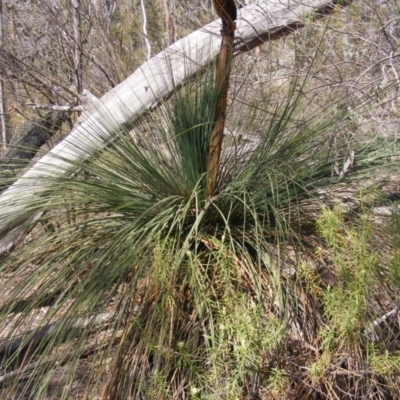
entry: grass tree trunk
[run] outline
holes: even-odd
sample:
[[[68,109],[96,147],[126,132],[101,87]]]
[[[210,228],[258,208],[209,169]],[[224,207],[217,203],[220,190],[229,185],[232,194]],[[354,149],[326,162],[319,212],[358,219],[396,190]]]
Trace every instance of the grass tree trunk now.
[[[226,116],[228,90],[231,67],[231,63],[233,56],[233,47],[236,27],[234,22],[237,17],[237,13],[236,6],[233,0],[214,0],[214,7],[218,15],[221,17],[223,26],[221,31],[222,37],[221,49],[218,58],[216,76],[216,83],[219,95],[216,107],[216,114],[215,123],[210,140],[210,149],[207,169],[208,173],[207,188],[207,197],[211,198],[214,193],[217,183],[217,178],[223,139],[224,128]]]

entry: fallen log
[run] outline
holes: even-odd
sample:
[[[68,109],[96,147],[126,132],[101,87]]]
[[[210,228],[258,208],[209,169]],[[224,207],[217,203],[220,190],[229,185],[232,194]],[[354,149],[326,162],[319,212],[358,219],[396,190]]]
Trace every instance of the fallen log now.
[[[37,153],[42,145],[44,145],[59,129],[68,116],[67,112],[50,111],[42,118],[40,118],[30,123],[25,127],[15,143],[12,144],[4,156],[0,157],[0,174],[1,178],[0,185],[0,192],[6,189],[16,178],[17,173],[25,167]]]
[[[128,78],[105,95],[84,113],[80,124],[76,126],[68,136],[29,170],[0,196],[0,238],[4,237],[39,210],[33,211],[29,206],[33,197],[38,197],[56,177],[73,171],[77,163],[82,162],[102,148],[113,139],[115,130],[122,126],[129,127],[145,112],[157,106],[160,99],[170,96],[174,89],[215,60],[220,48],[220,21],[214,21],[173,44],[144,64]],[[333,8],[334,2],[323,0],[307,0],[303,1],[291,0],[284,3],[263,0],[243,8],[238,13],[236,37],[233,50],[234,55],[247,51],[269,40],[273,40],[289,34],[305,25],[305,20],[309,20],[310,15],[325,15]]]

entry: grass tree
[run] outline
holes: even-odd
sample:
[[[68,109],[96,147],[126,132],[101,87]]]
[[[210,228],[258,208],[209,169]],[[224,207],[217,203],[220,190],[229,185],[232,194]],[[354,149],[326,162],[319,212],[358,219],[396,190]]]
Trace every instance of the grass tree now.
[[[40,222],[20,246],[1,263],[0,275],[4,287],[0,312],[1,334],[14,340],[4,340],[0,348],[2,398],[89,398],[130,399],[351,398],[387,398],[399,396],[400,389],[396,379],[399,358],[395,324],[385,324],[386,307],[396,305],[396,288],[400,280],[396,234],[391,235],[393,243],[380,253],[377,248],[389,234],[391,229],[375,228],[367,215],[380,199],[378,190],[362,189],[366,176],[379,168],[389,171],[393,163],[389,157],[398,153],[398,144],[353,137],[351,143],[358,163],[341,174],[347,187],[337,185],[337,193],[349,189],[351,182],[358,182],[353,212],[334,199],[332,167],[348,160],[346,152],[350,142],[339,140],[344,129],[351,123],[351,112],[362,112],[365,102],[346,110],[340,98],[315,111],[305,93],[310,76],[295,76],[285,88],[287,96],[276,98],[277,87],[258,94],[244,86],[233,92],[226,111],[225,136],[212,195],[208,189],[210,148],[221,91],[216,72],[211,67],[179,89],[155,111],[142,115],[129,131],[107,114],[98,133],[116,138],[83,161],[60,160],[71,164],[70,174],[56,175],[42,163],[44,187],[37,196],[24,197],[24,207],[34,215],[40,215]],[[35,176],[24,179],[27,191],[38,185]],[[396,232],[396,214],[390,227]]]
[[[385,388],[395,370],[395,354],[381,353],[379,340],[362,341],[379,334],[367,327],[377,318],[377,306],[368,298],[393,283],[377,269],[378,255],[369,246],[372,240],[370,223],[361,217],[345,228],[346,213],[338,207],[325,210],[315,224],[303,209],[311,200],[316,189],[329,187],[334,159],[329,142],[330,136],[343,128],[345,114],[332,116],[332,105],[323,114],[305,117],[299,81],[292,83],[288,100],[275,106],[246,94],[250,107],[232,101],[230,108],[236,113],[227,117],[232,128],[245,118],[248,126],[256,127],[258,134],[247,133],[253,141],[242,143],[236,136],[223,149],[214,197],[207,199],[207,163],[218,95],[212,70],[180,90],[156,112],[143,118],[132,131],[113,131],[118,139],[105,149],[79,165],[79,173],[54,179],[49,175],[48,190],[28,205],[35,212],[47,208],[40,225],[2,264],[3,293],[1,315],[3,334],[19,338],[2,344],[2,394],[19,398],[67,398],[81,379],[85,384],[85,395],[112,398],[234,398],[283,396],[298,398],[340,395],[340,390],[356,390],[357,396],[372,390],[397,393],[399,387]],[[357,378],[348,358],[359,369],[367,369],[366,345],[373,364],[371,374]],[[327,259],[324,272],[316,267],[320,258]],[[350,376],[328,372],[335,366]],[[363,380],[356,389],[350,389],[352,380]],[[363,167],[360,159],[359,175],[371,166]],[[364,147],[366,160],[372,156]],[[321,248],[316,253],[315,240]]]

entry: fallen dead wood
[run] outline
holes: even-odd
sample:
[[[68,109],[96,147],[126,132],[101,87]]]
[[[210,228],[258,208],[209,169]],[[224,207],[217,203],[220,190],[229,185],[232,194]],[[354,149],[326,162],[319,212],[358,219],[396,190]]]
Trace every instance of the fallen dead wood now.
[[[373,321],[368,328],[365,328],[364,333],[363,331],[364,336],[370,340],[372,342],[379,342],[380,338],[378,332],[377,334],[378,327],[382,324],[387,324],[389,319],[398,317],[399,313],[399,308],[395,308]]]
[[[47,104],[27,103],[26,105],[31,108],[36,110],[41,109],[56,111],[73,112],[80,112],[84,111],[87,107],[87,105],[95,102],[99,99],[85,88],[81,95],[81,105],[65,105],[51,104]]]
[[[57,300],[65,291],[59,290],[58,291],[48,292],[43,298],[38,301],[35,294],[25,299],[18,299],[20,300],[13,299],[8,303],[4,304],[0,306],[0,314],[4,315],[8,315],[14,313],[18,313],[23,312],[29,309],[35,309],[43,307],[49,307],[53,305]]]
[[[83,111],[87,108],[88,104],[92,104],[98,100],[95,96],[85,89],[82,95],[85,99],[84,104],[75,107],[67,105],[57,105],[45,104],[45,105],[31,104],[27,105],[34,109],[44,109],[51,110],[45,116],[27,124],[15,142],[11,144],[7,152],[0,159],[0,174],[1,178],[0,187],[0,192],[4,190],[14,182],[17,178],[17,174],[21,169],[25,168],[40,149],[61,127],[72,111]]]
[[[8,151],[4,156],[0,158],[0,173],[1,177],[0,188],[0,192],[4,190],[12,184],[17,178],[18,172],[24,169],[45,143],[57,132],[68,117],[69,112],[51,111],[46,116],[28,124],[23,131],[16,143],[12,144]],[[23,239],[28,232],[33,228],[35,223],[42,216],[42,211],[26,218],[20,222],[19,226],[14,228],[5,236],[0,238],[0,260],[9,254]]]
[[[25,374],[36,369],[39,365],[52,364],[56,364],[59,366],[66,363],[74,357],[75,353],[73,350],[64,354],[58,354],[46,357],[37,361],[30,363],[10,372],[6,373],[0,377],[0,386],[5,384],[8,381],[14,379],[19,379],[23,378]],[[107,335],[107,332],[105,332],[99,336],[94,344],[90,344],[84,347],[81,351],[81,359],[86,357],[90,354],[110,344],[109,339],[118,340],[122,335],[124,330],[120,330],[114,334],[112,332]]]
[[[75,106],[61,105],[41,104],[27,103],[26,105],[31,108],[35,110],[43,109],[47,110],[58,111],[63,111],[80,112],[84,110],[84,106],[83,105]]]
[[[129,126],[146,111],[155,107],[160,99],[168,97],[176,87],[180,85],[214,60],[219,51],[220,39],[220,22],[216,21],[207,25],[175,43],[144,64],[127,79],[104,96],[83,114],[82,122],[74,128],[70,135],[45,156],[0,196],[0,237],[4,237],[12,230],[31,217],[33,211],[28,208],[33,196],[39,196],[49,185],[49,178],[55,178],[73,170],[76,164],[92,155],[112,140],[114,130],[121,126]],[[307,0],[303,1],[291,0],[285,3],[262,0],[256,4],[252,4],[241,9],[238,14],[236,37],[233,50],[234,56],[253,48],[266,41],[280,38],[304,26],[305,20],[309,20],[310,14],[323,15],[330,12],[334,3],[326,0]]]
[[[12,146],[5,156],[0,159],[0,171],[1,177],[0,188],[0,192],[12,184],[16,179],[17,172],[27,166],[30,161],[37,153],[42,145],[48,141],[51,136],[59,130],[62,124],[68,117],[72,111],[82,111],[86,109],[89,104],[93,104],[99,99],[84,88],[82,95],[83,97],[83,104],[77,107],[63,106],[46,105],[47,108],[53,110],[47,114],[44,118],[29,124],[19,138],[17,143]],[[18,226],[14,228],[4,237],[0,239],[0,260],[6,257],[23,239],[30,231],[43,214],[43,212],[39,212],[29,217]],[[77,123],[81,123],[81,118],[79,118]]]
[[[28,350],[35,351],[36,347],[40,344],[42,345],[46,340],[50,339],[52,335],[57,331],[62,323],[65,324],[64,320],[58,320],[39,329],[27,332],[11,340],[3,340],[3,343],[0,342],[0,363],[4,363],[4,360],[16,354],[20,357],[24,356]],[[72,336],[74,330],[91,329],[99,326],[100,325],[109,323],[112,321],[114,314],[108,313],[103,313],[86,318],[82,318],[70,321],[69,323],[63,326],[63,334],[58,334],[58,339],[66,340]]]
[[[37,221],[41,218],[44,213],[43,212],[39,212],[20,222],[20,225],[12,229],[7,235],[0,239],[0,261],[5,258],[6,258],[23,239],[34,227]]]
[[[340,203],[343,213],[349,215],[359,212],[362,209],[370,209],[371,215],[381,219],[392,215],[400,209],[398,203],[391,205],[387,205],[400,198],[400,176],[387,177],[386,174],[375,178],[370,182],[364,182],[363,188],[359,182],[350,182],[333,184],[323,189],[316,189],[311,194],[312,196],[299,201],[298,206],[290,210],[290,215],[291,221],[299,221],[299,226],[313,225],[317,219],[321,214],[321,207],[324,206],[331,208]],[[374,188],[376,195],[364,196],[360,196],[360,192],[364,191],[366,193],[372,192],[370,188]]]
[[[16,178],[17,172],[26,167],[31,160],[37,153],[41,146],[45,144],[59,129],[68,116],[68,113],[51,111],[41,118],[28,124],[23,130],[17,141],[11,145],[6,154],[0,158],[0,173],[1,177],[0,188],[0,192],[8,187]]]

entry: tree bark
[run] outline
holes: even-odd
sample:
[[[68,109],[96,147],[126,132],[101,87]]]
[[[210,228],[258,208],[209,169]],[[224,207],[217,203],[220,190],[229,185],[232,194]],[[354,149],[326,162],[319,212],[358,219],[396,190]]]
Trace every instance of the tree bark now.
[[[0,196],[0,238],[30,217],[32,213],[28,206],[33,196],[39,196],[49,185],[48,177],[55,178],[73,170],[76,163],[85,160],[112,140],[114,130],[121,126],[129,126],[147,110],[154,108],[160,99],[169,96],[175,87],[182,84],[215,59],[219,51],[221,39],[219,32],[221,25],[219,21],[214,21],[173,44],[144,64],[128,78],[105,95],[88,111],[84,112],[81,124],[77,125],[68,136],[29,170]],[[252,4],[241,9],[238,14],[236,37],[233,51],[235,55],[249,50],[269,40],[276,39],[291,33],[295,30],[304,26],[304,19],[309,19],[310,14],[324,15],[332,9],[334,3],[326,0],[290,0],[286,2],[262,0],[256,4]]]
[[[219,95],[216,107],[215,123],[211,133],[209,155],[207,169],[208,176],[207,179],[207,199],[210,199],[213,195],[217,185],[217,178],[223,141],[226,116],[227,102],[233,51],[233,47],[236,27],[235,22],[237,15],[237,11],[236,6],[233,0],[227,0],[223,2],[220,0],[214,0],[214,7],[218,15],[221,17],[223,26],[221,31],[222,37],[221,47],[216,66],[216,86],[219,91]]]

